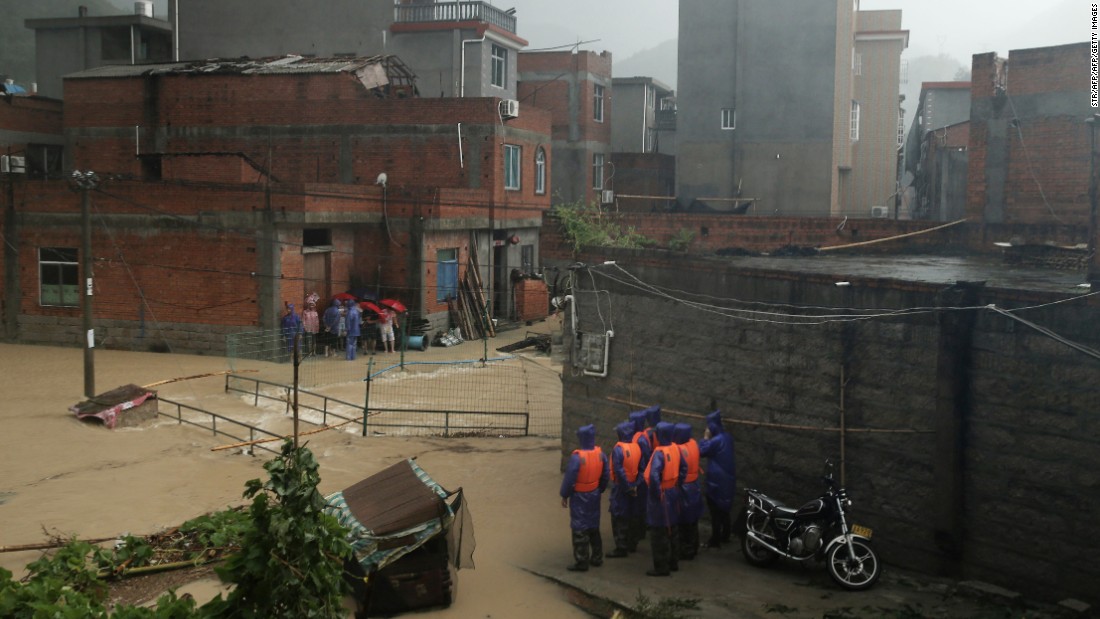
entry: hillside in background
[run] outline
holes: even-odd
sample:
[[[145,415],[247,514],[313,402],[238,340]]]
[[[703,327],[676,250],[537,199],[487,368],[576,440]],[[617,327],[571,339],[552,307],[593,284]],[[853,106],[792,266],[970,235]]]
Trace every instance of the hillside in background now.
[[[671,39],[658,44],[654,47],[644,50],[622,60],[615,58],[613,64],[613,76],[618,78],[627,77],[649,77],[654,78],[676,90],[678,39]]]
[[[120,14],[120,10],[106,0],[35,0],[31,2],[24,0],[0,0],[0,13],[3,17],[0,21],[0,74],[9,77],[19,84],[26,86],[36,81],[34,56],[35,52],[34,31],[25,27],[24,23],[25,19],[46,18],[77,17],[79,6],[87,6],[89,15],[95,16]],[[134,3],[129,2],[131,11]]]

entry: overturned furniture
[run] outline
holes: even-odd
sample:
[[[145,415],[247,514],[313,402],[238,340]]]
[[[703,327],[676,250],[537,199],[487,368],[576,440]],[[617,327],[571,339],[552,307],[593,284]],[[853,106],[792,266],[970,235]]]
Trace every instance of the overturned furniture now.
[[[356,577],[352,583],[358,608],[357,617],[378,616],[425,608],[450,606],[456,593],[456,573],[459,568],[473,568],[472,555],[474,546],[472,522],[461,488],[454,492],[446,491],[410,458],[391,466],[343,490],[327,497],[325,511],[336,518],[349,530],[348,537],[354,552],[346,571]]]
[[[97,395],[70,407],[70,412],[74,413],[79,420],[101,422],[109,428],[134,426],[157,417],[158,411],[157,393],[146,388],[130,384]]]

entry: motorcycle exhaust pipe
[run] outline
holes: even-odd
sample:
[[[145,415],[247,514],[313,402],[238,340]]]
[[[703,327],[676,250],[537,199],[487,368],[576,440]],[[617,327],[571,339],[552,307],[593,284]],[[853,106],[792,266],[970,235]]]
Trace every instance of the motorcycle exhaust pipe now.
[[[755,542],[763,546],[769,550],[777,554],[786,558],[798,561],[804,561],[814,557],[813,553],[806,557],[799,557],[792,555],[777,548],[763,539],[762,537],[752,530],[747,530],[746,535]]]

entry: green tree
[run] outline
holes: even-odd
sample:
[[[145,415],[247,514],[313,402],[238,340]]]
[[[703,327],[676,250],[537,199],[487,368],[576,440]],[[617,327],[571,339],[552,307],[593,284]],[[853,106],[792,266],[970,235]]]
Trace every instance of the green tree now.
[[[318,466],[311,451],[303,447],[296,449],[288,439],[282,446],[281,454],[264,465],[269,475],[267,483],[256,479],[247,482],[244,497],[253,499],[249,513],[253,524],[243,537],[241,551],[231,556],[217,571],[222,580],[236,585],[224,600],[219,596],[200,609],[210,617],[285,619],[336,619],[347,614],[340,604],[348,586],[343,578],[343,562],[351,553],[345,531],[335,518],[323,513],[324,499],[316,489],[319,482]]]

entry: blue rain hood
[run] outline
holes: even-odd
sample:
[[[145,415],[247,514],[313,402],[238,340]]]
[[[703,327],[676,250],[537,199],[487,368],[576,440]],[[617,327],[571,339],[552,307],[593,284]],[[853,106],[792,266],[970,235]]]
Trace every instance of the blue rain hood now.
[[[633,427],[635,432],[641,432],[645,430],[646,424],[646,415],[645,411],[636,411],[629,414],[630,421],[633,422]]]
[[[690,425],[686,423],[675,423],[673,430],[673,440],[678,444],[686,444],[691,439],[692,429]]]
[[[712,437],[721,434],[724,430],[721,417],[721,410],[715,410],[714,412],[707,414],[706,419],[707,427]]]
[[[655,427],[657,441],[659,446],[664,446],[671,445],[674,431],[674,425],[667,422],[659,422]]]
[[[656,427],[661,421],[661,405],[654,405],[642,410],[645,414],[648,424],[652,427]]]
[[[589,450],[595,448],[595,438],[596,432],[594,424],[589,424],[579,428],[577,431],[577,435],[579,440],[580,449]]]
[[[630,442],[635,432],[635,424],[630,421],[625,421],[620,423],[615,427],[619,441],[624,442]]]

